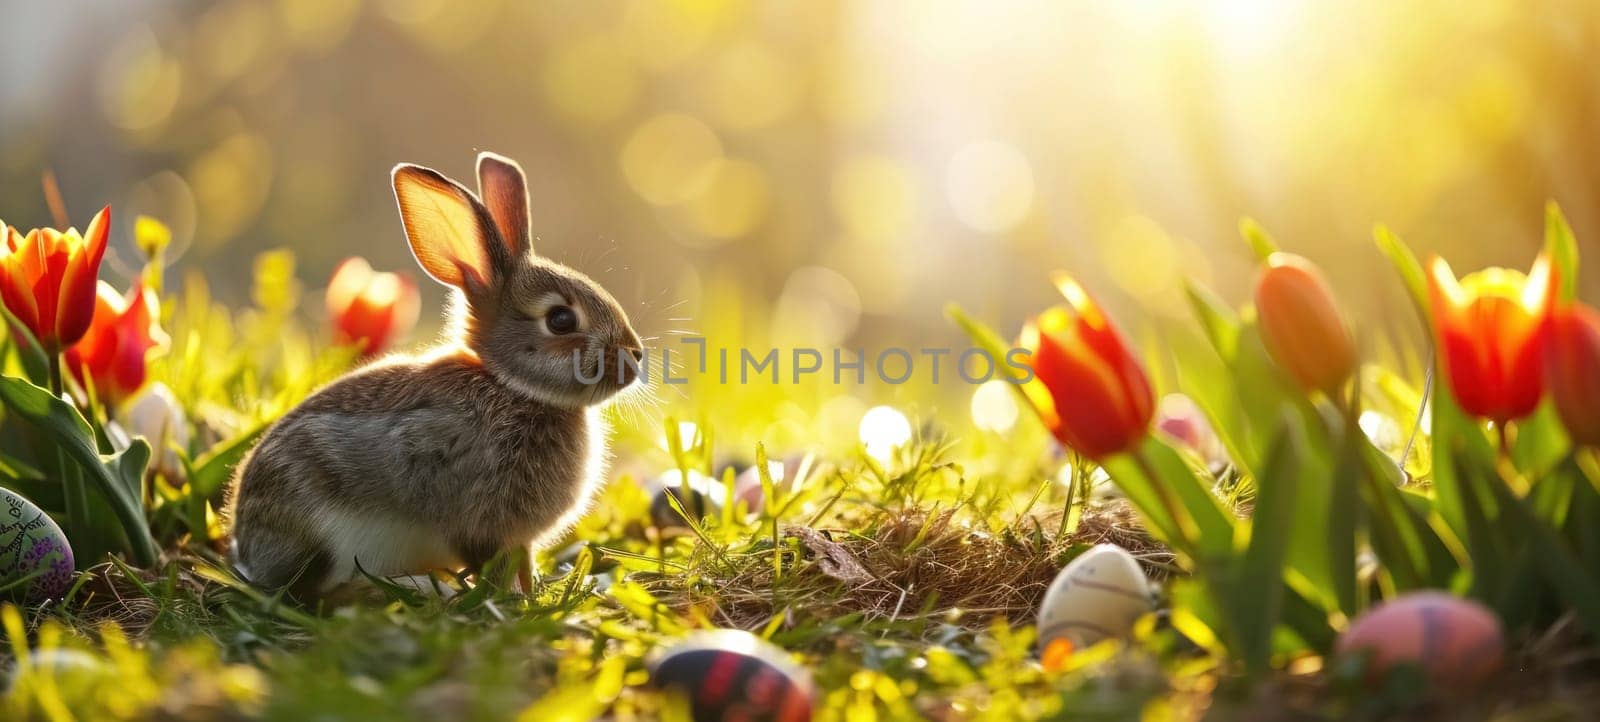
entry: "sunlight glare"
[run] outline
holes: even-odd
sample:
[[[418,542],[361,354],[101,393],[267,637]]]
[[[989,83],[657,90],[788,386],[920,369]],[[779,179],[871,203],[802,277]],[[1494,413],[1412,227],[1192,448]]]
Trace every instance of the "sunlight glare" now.
[[[678,434],[682,449],[690,449],[695,445],[699,431],[697,425],[690,421],[680,421],[678,425]],[[663,450],[670,450],[670,441],[664,432],[658,439],[659,448]]]
[[[971,402],[971,413],[974,423],[978,428],[1000,434],[1006,433],[1014,427],[1019,415],[1019,411],[1011,383],[998,379],[992,379],[976,387]]]
[[[881,462],[887,461],[895,450],[912,439],[912,427],[906,416],[898,410],[888,406],[877,406],[868,410],[861,420],[858,431],[860,440],[865,447],[868,455]]]

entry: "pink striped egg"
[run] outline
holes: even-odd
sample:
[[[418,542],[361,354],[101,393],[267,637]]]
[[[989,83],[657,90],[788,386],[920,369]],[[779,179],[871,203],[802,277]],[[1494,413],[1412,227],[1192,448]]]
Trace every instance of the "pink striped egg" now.
[[[1335,648],[1339,655],[1368,654],[1368,680],[1379,679],[1400,664],[1416,665],[1433,684],[1448,688],[1457,688],[1483,682],[1498,670],[1503,661],[1504,639],[1500,621],[1493,612],[1481,604],[1436,591],[1406,593],[1359,615],[1339,640]]]

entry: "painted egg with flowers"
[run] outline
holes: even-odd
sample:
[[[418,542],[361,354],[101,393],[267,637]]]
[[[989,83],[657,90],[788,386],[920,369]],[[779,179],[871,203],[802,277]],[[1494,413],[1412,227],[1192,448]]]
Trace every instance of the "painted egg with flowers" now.
[[[736,720],[751,722],[805,722],[812,717],[812,688],[808,675],[789,660],[783,651],[747,632],[736,630],[717,630],[692,635],[672,646],[650,666],[653,686],[680,694],[696,722],[726,722]]]
[[[7,489],[0,489],[0,589],[5,589],[8,596],[32,600],[58,597],[65,592],[71,582],[74,565],[74,556],[68,540],[56,522],[30,501]]]

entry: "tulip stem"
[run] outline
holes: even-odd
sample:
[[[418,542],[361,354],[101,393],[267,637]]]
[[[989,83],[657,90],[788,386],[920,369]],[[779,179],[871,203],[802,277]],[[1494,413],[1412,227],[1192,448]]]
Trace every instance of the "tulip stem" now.
[[[56,450],[57,466],[62,477],[64,498],[67,515],[68,525],[74,535],[84,535],[87,531],[89,513],[87,499],[81,470],[67,456],[65,451],[58,446]],[[49,377],[48,381],[52,395],[59,399],[62,395],[64,386],[61,365],[61,354],[51,350],[48,354],[49,366]]]
[[[63,380],[61,368],[61,355],[58,353],[48,353],[49,362],[48,377],[49,388],[53,396],[59,398],[63,391]]]
[[[1129,454],[1141,472],[1150,482],[1162,504],[1171,518],[1173,525],[1173,533],[1178,537],[1169,541],[1187,548],[1197,535],[1185,508],[1179,503],[1156,470],[1142,447],[1135,447]]]

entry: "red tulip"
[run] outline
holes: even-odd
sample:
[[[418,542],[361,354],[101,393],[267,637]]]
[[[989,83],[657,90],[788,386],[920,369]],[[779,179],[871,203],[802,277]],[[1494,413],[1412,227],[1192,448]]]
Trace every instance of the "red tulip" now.
[[[1318,269],[1309,260],[1297,255],[1279,252],[1271,255],[1257,281],[1254,294],[1262,339],[1270,356],[1305,389],[1335,394],[1358,365],[1355,346],[1350,330],[1338,308],[1331,290]]]
[[[95,311],[96,277],[106,246],[110,220],[110,208],[106,207],[96,214],[82,237],[75,228],[64,232],[49,228],[35,229],[25,234],[0,224],[4,238],[0,245],[0,299],[21,324],[29,329],[48,353],[55,354],[79,340],[87,332]]]
[[[1138,361],[1130,353],[1119,333],[1082,287],[1069,277],[1059,275],[1055,281],[1069,304],[1051,308],[1025,326],[1018,345],[1031,353],[1029,362],[1036,379],[1022,388],[1058,441],[1094,460],[1132,448],[1147,436],[1155,405],[1150,385]]]
[[[159,301],[155,293],[138,281],[124,298],[110,284],[100,281],[92,321],[86,336],[64,354],[67,366],[79,383],[87,387],[92,384],[97,400],[113,406],[142,388],[146,380],[147,360],[152,350],[165,347],[169,339],[159,324]]]
[[[418,289],[410,278],[402,274],[374,271],[364,258],[352,257],[341,263],[335,271],[326,294],[326,308],[338,342],[359,345],[363,355],[377,354],[408,333],[417,323],[420,305]]]
[[[1475,272],[1458,281],[1443,258],[1432,258],[1429,277],[1433,322],[1442,367],[1454,397],[1467,413],[1501,423],[1525,416],[1535,410],[1543,393],[1543,360],[1549,313],[1558,284],[1548,258],[1541,254],[1526,277],[1518,271],[1494,267]]]
[[[1580,303],[1556,309],[1552,312],[1545,370],[1554,404],[1572,439],[1577,443],[1590,446],[1600,446],[1600,312]]]

